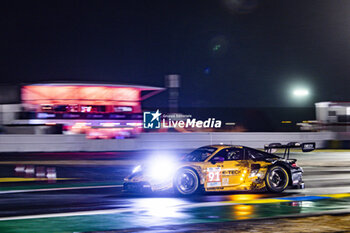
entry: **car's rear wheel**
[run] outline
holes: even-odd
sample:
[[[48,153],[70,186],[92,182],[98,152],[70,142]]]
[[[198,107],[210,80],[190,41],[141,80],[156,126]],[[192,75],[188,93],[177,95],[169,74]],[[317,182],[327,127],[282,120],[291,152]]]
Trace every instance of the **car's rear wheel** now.
[[[173,182],[175,194],[176,193],[182,195],[191,195],[196,193],[199,189],[200,184],[198,175],[195,171],[189,168],[181,168],[176,174],[174,178],[174,184]]]
[[[287,188],[289,181],[289,176],[287,172],[284,167],[278,166],[274,166],[270,168],[267,174],[265,179],[266,183],[266,187],[268,191],[278,193],[278,192],[282,192]]]

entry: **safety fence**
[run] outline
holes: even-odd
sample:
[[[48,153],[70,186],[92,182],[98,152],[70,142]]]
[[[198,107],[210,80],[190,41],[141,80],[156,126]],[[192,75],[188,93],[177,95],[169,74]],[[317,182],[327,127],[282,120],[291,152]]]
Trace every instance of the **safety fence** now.
[[[244,145],[257,148],[261,148],[266,144],[273,142],[287,143],[292,141],[295,142],[316,142],[317,148],[324,148],[328,146],[330,141],[336,139],[335,133],[329,132],[310,132],[272,133],[268,132],[252,133],[248,132],[244,133],[214,132],[212,133],[146,133],[140,134],[138,138],[122,139],[114,139],[98,140],[86,139],[84,135],[26,135],[4,134],[0,135],[0,152],[47,152],[102,151],[123,151],[146,150],[169,149],[193,149],[204,145],[217,144]]]

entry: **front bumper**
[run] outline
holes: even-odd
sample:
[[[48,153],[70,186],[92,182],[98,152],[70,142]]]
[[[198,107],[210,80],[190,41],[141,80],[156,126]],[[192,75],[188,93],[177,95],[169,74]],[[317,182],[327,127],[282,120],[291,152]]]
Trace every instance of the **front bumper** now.
[[[123,185],[123,192],[134,193],[147,193],[152,192],[151,185],[147,182],[125,182]]]

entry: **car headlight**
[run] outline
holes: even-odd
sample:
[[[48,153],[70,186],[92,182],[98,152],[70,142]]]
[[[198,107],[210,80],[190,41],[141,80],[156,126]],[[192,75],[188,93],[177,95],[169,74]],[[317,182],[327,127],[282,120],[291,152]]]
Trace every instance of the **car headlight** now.
[[[155,180],[162,181],[172,178],[176,171],[177,166],[175,161],[167,158],[158,158],[152,160],[149,167],[148,174],[151,178]]]

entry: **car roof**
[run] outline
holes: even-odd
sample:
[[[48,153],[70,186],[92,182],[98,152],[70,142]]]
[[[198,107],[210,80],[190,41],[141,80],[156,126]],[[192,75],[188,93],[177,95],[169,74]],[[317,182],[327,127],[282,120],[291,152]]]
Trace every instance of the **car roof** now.
[[[219,144],[215,144],[213,145],[202,146],[205,147],[213,147],[218,149],[229,148],[243,148],[243,146],[239,145],[235,145]]]

